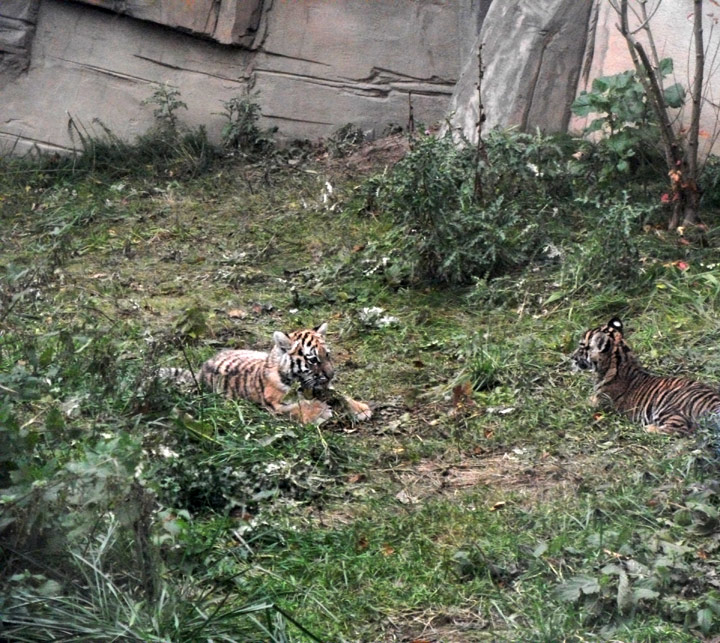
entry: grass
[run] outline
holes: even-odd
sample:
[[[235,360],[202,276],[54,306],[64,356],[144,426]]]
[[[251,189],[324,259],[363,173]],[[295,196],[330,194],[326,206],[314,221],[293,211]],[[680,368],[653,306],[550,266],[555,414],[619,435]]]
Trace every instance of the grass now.
[[[573,277],[572,254],[556,262],[539,261],[498,278],[462,288],[398,283],[380,273],[388,220],[353,208],[360,180],[345,162],[274,167],[216,160],[209,170],[177,179],[166,175],[55,174],[37,168],[2,178],[0,245],[0,369],[4,506],[18,527],[33,527],[35,539],[5,523],[0,534],[8,571],[1,579],[11,590],[0,609],[59,630],[70,622],[94,640],[180,640],[365,641],[588,641],[691,641],[720,634],[717,588],[717,467],[712,434],[679,438],[650,434],[621,417],[589,407],[590,381],[570,372],[567,359],[583,330],[621,314],[631,332],[630,342],[649,368],[717,382],[719,269],[711,264],[716,247],[685,246],[650,229],[639,238],[644,265],[640,279],[626,287]],[[375,405],[375,418],[368,424],[298,427],[243,402],[147,387],[154,367],[197,365],[223,346],[269,347],[272,332],[317,324],[327,320],[340,389]],[[139,555],[155,556],[154,600],[142,601]],[[361,310],[378,305],[399,321],[383,328],[362,321]],[[18,611],[18,603],[46,592],[57,611]],[[575,219],[557,234],[582,240],[587,230]],[[151,510],[144,507],[136,482],[151,495]],[[334,202],[322,201],[327,180],[334,186]],[[107,624],[125,620],[136,629],[121,631]],[[14,640],[39,640],[27,628]],[[119,498],[132,509],[118,516]],[[75,582],[89,598],[78,602]],[[63,518],[48,525],[42,514]]]

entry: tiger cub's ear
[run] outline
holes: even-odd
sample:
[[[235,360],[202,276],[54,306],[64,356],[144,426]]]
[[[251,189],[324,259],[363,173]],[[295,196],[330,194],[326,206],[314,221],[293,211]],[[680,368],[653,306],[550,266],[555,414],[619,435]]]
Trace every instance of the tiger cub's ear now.
[[[284,333],[279,331],[275,331],[273,335],[274,342],[282,352],[289,352],[292,346],[292,343],[289,337]]]
[[[314,330],[324,339],[326,335],[327,327],[327,322],[325,322],[315,328]]]
[[[608,323],[608,326],[617,330],[621,333],[623,333],[623,324],[621,320],[617,317],[613,317]]]

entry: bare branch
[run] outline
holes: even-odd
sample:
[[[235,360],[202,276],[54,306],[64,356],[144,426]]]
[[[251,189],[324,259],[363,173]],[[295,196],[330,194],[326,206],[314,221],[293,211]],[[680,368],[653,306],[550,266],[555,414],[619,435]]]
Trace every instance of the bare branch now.
[[[665,151],[666,161],[669,168],[675,167],[677,160],[681,157],[678,152],[677,141],[665,107],[665,103],[663,93],[651,63],[643,47],[630,32],[628,17],[628,0],[622,0],[620,7],[621,24],[619,29],[629,46],[628,48],[640,81],[660,124],[660,129]]]
[[[694,11],[693,26],[695,49],[695,68],[691,95],[692,109],[688,142],[688,166],[692,177],[697,177],[698,147],[699,127],[701,112],[702,100],[703,75],[705,59],[703,40],[702,7],[702,0],[694,0]]]

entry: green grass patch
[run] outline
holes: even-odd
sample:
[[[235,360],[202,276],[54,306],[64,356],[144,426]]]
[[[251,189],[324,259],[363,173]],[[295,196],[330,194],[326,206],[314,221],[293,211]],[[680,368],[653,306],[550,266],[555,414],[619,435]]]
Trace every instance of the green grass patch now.
[[[651,186],[620,182],[611,196],[572,153],[572,143],[508,135],[495,141],[498,152],[520,145],[490,179],[515,203],[506,233],[533,223],[531,245],[510,236],[512,258],[503,254],[503,218],[484,208],[482,226],[497,225],[498,236],[476,240],[497,255],[452,254],[463,239],[446,231],[409,248],[429,223],[425,206],[451,217],[475,213],[466,177],[433,192],[430,188],[470,162],[443,143],[423,140],[405,163],[366,182],[352,174],[352,157],[322,165],[277,154],[267,159],[206,157],[199,167],[171,161],[196,158],[198,152],[167,152],[144,173],[119,167],[117,153],[94,149],[108,163],[9,162],[0,185],[0,548],[4,561],[0,617],[12,640],[47,640],[52,635],[97,640],[159,640],[374,641],[378,640],[529,641],[583,640],[688,641],[719,634],[717,426],[689,439],[654,435],[612,413],[590,407],[591,381],[570,371],[568,358],[584,330],[621,315],[636,353],[652,370],[717,382],[719,267],[714,264],[718,240],[712,229],[703,239],[679,238],[659,230]],[[375,406],[370,423],[300,427],[246,403],[152,384],[158,366],[196,367],[222,347],[270,348],[273,331],[313,326],[327,320],[340,389]],[[533,188],[524,192],[507,178],[520,171]]]

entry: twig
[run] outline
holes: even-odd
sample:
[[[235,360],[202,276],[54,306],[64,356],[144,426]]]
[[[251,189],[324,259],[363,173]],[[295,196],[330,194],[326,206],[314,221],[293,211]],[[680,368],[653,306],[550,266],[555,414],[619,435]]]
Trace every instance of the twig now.
[[[475,173],[473,191],[474,197],[477,202],[481,202],[483,197],[482,174],[480,168],[480,163],[481,159],[486,165],[490,165],[486,147],[482,135],[482,128],[486,118],[482,97],[482,84],[484,72],[482,54],[483,44],[481,41],[478,47],[478,81],[477,85],[478,99],[478,119],[476,124],[477,130],[477,139],[475,159]]]
[[[415,133],[415,122],[413,109],[412,98],[412,92],[408,92],[408,124],[407,128],[408,134],[412,137]]]

